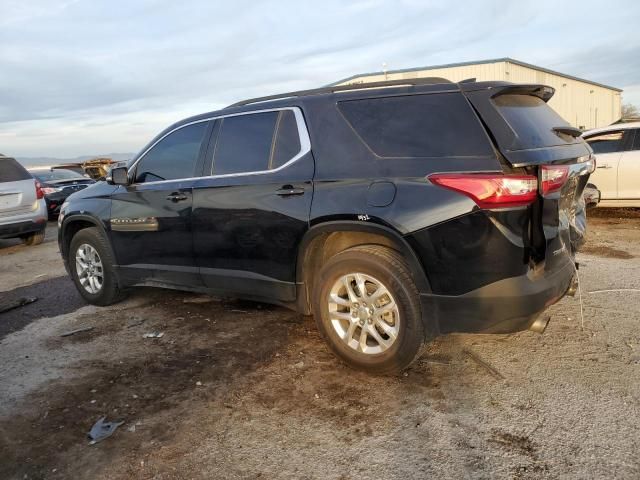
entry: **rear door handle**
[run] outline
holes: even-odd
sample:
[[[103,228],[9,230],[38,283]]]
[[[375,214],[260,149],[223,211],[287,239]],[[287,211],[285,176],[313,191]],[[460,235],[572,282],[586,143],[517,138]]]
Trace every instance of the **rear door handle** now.
[[[175,203],[181,201],[186,200],[188,199],[187,195],[184,194],[179,192],[174,192],[172,193],[165,198]]]
[[[282,188],[276,191],[276,194],[280,196],[289,196],[300,195],[304,194],[304,188],[298,188],[294,187],[291,185],[284,185]]]

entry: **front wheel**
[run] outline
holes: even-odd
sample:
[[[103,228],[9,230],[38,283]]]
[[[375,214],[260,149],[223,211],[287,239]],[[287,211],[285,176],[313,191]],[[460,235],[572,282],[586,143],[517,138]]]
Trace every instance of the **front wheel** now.
[[[319,330],[333,351],[351,366],[375,373],[396,373],[407,367],[420,355],[425,339],[418,292],[407,265],[399,254],[392,250],[381,246],[359,246],[344,251],[331,258],[321,270],[318,279],[314,285],[314,313]]]
[[[125,296],[119,287],[112,254],[109,245],[97,228],[93,227],[81,230],[73,237],[70,244],[68,260],[69,264],[69,270],[78,291],[86,301],[94,305],[105,306],[118,302]]]

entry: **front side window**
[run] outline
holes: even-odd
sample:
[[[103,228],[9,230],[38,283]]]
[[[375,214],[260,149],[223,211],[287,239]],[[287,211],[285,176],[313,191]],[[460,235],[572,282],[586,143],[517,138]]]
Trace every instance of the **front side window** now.
[[[208,126],[208,122],[199,122],[179,129],[168,135],[147,152],[137,166],[136,173],[136,182],[140,183],[189,178],[195,176],[195,169],[204,137]]]
[[[593,150],[595,154],[615,153],[623,150],[623,143],[624,131],[609,131],[591,136],[585,139]]]

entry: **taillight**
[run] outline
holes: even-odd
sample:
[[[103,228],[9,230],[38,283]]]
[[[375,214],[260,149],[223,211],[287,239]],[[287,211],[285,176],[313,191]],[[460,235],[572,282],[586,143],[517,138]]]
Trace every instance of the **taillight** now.
[[[35,182],[36,196],[37,199],[41,199],[44,198],[44,193],[41,186],[40,182],[39,182],[36,180]]]
[[[565,183],[568,177],[569,169],[569,165],[544,165],[540,167],[541,185],[541,192],[543,196],[560,190]]]
[[[535,176],[529,175],[480,174],[444,174],[429,174],[428,179],[435,184],[461,193],[471,198],[480,208],[491,209],[525,206],[531,204],[537,197],[537,180]]]

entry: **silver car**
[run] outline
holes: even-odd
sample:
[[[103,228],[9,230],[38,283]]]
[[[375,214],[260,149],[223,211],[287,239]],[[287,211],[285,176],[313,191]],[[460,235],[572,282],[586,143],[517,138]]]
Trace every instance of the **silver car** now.
[[[47,216],[47,211],[43,193],[38,182],[14,159],[0,154],[0,239],[11,238],[21,238],[28,245],[35,245],[41,243],[44,239]]]

